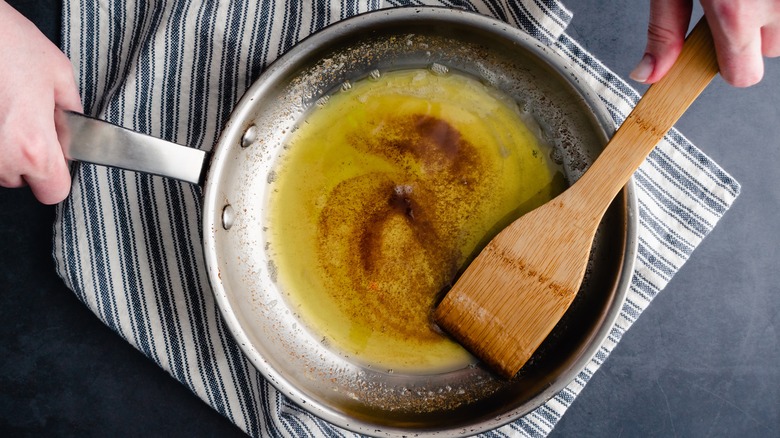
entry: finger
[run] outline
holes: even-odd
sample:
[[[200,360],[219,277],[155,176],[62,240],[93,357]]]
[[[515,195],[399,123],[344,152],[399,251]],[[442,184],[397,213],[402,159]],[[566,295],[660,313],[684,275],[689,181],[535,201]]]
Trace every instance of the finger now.
[[[25,186],[26,184],[25,180],[19,175],[13,175],[3,174],[6,172],[0,172],[0,187],[9,188],[17,188]]]
[[[780,25],[768,25],[761,28],[761,39],[762,45],[761,47],[762,55],[766,57],[776,57],[780,56]]]
[[[56,204],[64,200],[69,194],[71,185],[70,174],[64,159],[52,168],[50,172],[42,177],[31,175],[22,176],[28,184],[34,195],[41,203],[51,205]]]
[[[54,96],[55,107],[60,109],[73,111],[83,113],[83,108],[75,79],[72,72],[72,67],[69,61],[65,57],[65,65],[60,71],[60,75],[55,79]],[[65,159],[69,158],[67,149],[69,143],[67,125],[64,120],[61,112],[55,111],[53,115],[55,127],[60,149]]]
[[[749,87],[761,81],[764,71],[763,59],[761,54],[762,46],[760,35],[760,30],[756,30],[755,35],[747,42],[744,45],[732,47],[728,49],[718,51],[718,62],[721,75],[726,82],[736,87]],[[717,37],[713,35],[716,46],[718,45]]]
[[[60,202],[68,196],[71,184],[71,179],[69,169],[63,153],[56,138],[49,137],[46,141],[46,145],[37,148],[43,152],[42,156],[35,158],[34,165],[26,174],[21,176],[29,186],[34,195],[41,203],[48,204],[55,204]]]
[[[70,190],[70,172],[56,133],[53,109],[49,115],[36,113],[27,120],[26,129],[17,132],[15,143],[18,144],[16,160],[21,177],[31,189],[36,198],[44,204],[55,204],[66,198]]]
[[[761,33],[760,28],[736,28],[730,23],[719,20],[712,20],[708,18],[716,50],[720,73],[724,80],[735,87],[747,87],[758,83],[763,76],[763,66]]]
[[[692,12],[692,0],[652,0],[651,4],[648,31],[648,39],[645,54],[635,69],[631,72],[630,77],[638,82],[653,83],[665,75],[674,63],[681,50]]]
[[[711,31],[716,49],[720,73],[724,80],[734,86],[739,87],[747,87],[760,81],[763,76],[763,65],[761,35],[761,28],[764,11],[741,2],[723,1],[702,2],[703,8]]]

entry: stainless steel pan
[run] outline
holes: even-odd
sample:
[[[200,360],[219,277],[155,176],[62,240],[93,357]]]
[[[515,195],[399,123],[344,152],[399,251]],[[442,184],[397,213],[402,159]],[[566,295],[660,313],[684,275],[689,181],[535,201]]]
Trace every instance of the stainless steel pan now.
[[[237,104],[211,155],[139,134],[76,114],[67,114],[70,158],[167,176],[203,186],[203,245],[213,291],[227,326],[253,365],[284,394],[310,412],[340,426],[368,435],[405,436],[416,434],[467,435],[497,427],[532,411],[566,386],[587,363],[607,335],[622,306],[632,271],[636,247],[636,204],[630,184],[616,200],[603,222],[594,247],[589,275],[571,309],[520,374],[510,382],[498,379],[478,365],[440,374],[408,375],[361,366],[328,349],[304,326],[277,287],[274,264],[264,248],[266,240],[264,209],[268,192],[273,189],[274,161],[283,151],[285,135],[295,128],[307,108],[345,82],[361,79],[371,72],[439,64],[482,78],[530,109],[566,169],[568,180],[575,181],[602,148],[614,127],[596,95],[585,87],[567,63],[531,37],[506,24],[473,13],[439,8],[405,8],[379,11],[344,20],[302,41],[267,69]]]

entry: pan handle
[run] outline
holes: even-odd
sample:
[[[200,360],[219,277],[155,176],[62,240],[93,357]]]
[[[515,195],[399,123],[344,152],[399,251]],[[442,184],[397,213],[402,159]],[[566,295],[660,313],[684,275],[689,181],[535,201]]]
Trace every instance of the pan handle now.
[[[207,160],[207,152],[187,147],[123,128],[105,121],[92,118],[82,114],[57,108],[55,114],[59,139],[67,159],[114,167],[162,176],[200,185],[203,181]]]

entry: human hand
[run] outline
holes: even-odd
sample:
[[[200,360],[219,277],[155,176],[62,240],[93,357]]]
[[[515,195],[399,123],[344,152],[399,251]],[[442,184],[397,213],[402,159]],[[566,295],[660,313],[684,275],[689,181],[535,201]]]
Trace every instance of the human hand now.
[[[58,140],[54,118],[54,106],[81,112],[82,107],[71,64],[67,57],[30,22],[5,2],[0,0],[0,59],[5,61],[0,70],[0,186],[10,188],[18,187],[28,184],[36,197],[41,203],[52,204],[62,201],[68,194],[70,189],[70,175],[65,157]]]
[[[746,87],[758,83],[763,76],[764,67],[763,57],[780,57],[780,0],[700,0],[713,37],[716,49],[721,76],[730,84],[739,87]],[[651,0],[651,6],[646,53],[639,64],[629,76],[636,81],[646,83],[655,83],[668,72],[681,50],[692,12],[692,0]]]

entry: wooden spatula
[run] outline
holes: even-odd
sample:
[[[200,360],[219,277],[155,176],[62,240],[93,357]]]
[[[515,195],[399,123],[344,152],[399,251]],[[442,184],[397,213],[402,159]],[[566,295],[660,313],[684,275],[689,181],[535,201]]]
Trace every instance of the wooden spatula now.
[[[468,267],[434,312],[434,320],[458,341],[500,375],[507,378],[513,377],[527,361],[561,318],[580,289],[596,230],[608,206],[655,146],[719,71],[711,35],[706,21],[702,18],[687,38],[679,58],[669,73],[659,82],[650,87],[589,170],[573,185],[558,197],[518,219],[497,235]]]

